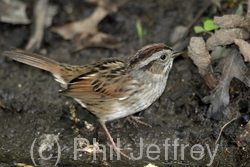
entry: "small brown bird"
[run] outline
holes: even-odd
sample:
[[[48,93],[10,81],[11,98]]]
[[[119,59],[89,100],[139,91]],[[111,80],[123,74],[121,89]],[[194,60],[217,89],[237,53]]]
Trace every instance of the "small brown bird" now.
[[[4,52],[4,55],[12,59],[47,71],[51,72],[55,78],[55,80],[59,82],[64,89],[58,93],[73,98],[85,108],[86,108],[96,116],[112,144],[115,151],[128,158],[128,156],[120,151],[119,150],[113,140],[105,124],[105,122],[125,117],[138,112],[147,108],[158,98],[160,97],[164,90],[166,85],[169,73],[172,67],[173,61],[175,57],[182,53],[174,51],[169,47],[160,43],[145,46],[130,57],[126,58],[114,58],[102,60],[96,63],[79,66],[60,63],[43,56],[17,49],[13,49],[9,51]]]

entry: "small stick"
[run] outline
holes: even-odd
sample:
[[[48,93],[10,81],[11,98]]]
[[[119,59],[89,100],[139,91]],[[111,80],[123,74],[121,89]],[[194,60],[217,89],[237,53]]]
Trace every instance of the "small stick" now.
[[[33,17],[34,23],[34,29],[32,34],[27,45],[26,46],[25,50],[32,51],[33,51],[40,48],[41,43],[43,38],[44,30],[46,19],[47,10],[48,6],[48,0],[38,0],[35,5],[33,12],[34,12],[34,19]]]
[[[219,140],[222,133],[222,132],[226,126],[235,120],[237,119],[235,118],[234,118],[225,124],[223,126],[220,131],[219,135],[215,143],[215,146],[217,144]]]

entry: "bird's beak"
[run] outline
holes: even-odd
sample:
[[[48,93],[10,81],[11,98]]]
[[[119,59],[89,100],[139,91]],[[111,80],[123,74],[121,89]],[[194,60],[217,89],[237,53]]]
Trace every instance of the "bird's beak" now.
[[[171,58],[174,58],[182,54],[184,52],[177,51],[173,51],[172,56],[171,54]]]

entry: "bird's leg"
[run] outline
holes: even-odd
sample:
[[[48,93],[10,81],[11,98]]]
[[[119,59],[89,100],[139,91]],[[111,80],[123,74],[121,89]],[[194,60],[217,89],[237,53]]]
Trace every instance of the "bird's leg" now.
[[[143,124],[141,125],[152,127],[151,125],[145,122],[144,122],[140,120],[144,118],[142,117],[131,115],[130,115],[126,117],[126,120],[130,123],[134,125],[136,128],[137,126],[137,124]]]
[[[113,148],[117,155],[120,154],[125,157],[129,159],[131,159],[129,156],[120,151],[120,148],[117,147],[113,140],[113,139],[110,134],[104,122],[100,122],[101,125],[109,139],[113,147]]]

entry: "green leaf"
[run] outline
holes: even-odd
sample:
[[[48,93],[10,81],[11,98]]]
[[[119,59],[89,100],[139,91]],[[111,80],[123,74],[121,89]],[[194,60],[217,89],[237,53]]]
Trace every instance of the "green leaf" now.
[[[136,27],[138,36],[140,43],[142,43],[143,37],[143,36],[147,34],[147,30],[142,27],[140,20],[137,20],[136,23]]]
[[[204,29],[207,31],[211,31],[219,28],[219,26],[214,24],[213,20],[209,19],[210,20],[206,20],[204,23]]]
[[[239,4],[235,14],[238,15],[243,15],[243,4],[241,4],[243,3]]]
[[[202,28],[204,27],[198,26],[194,26],[194,30],[196,34],[203,32],[204,32],[206,31]]]
[[[136,25],[137,32],[139,39],[141,39],[143,35],[143,30],[141,25],[140,20],[137,20]]]
[[[205,22],[205,21],[210,20],[212,20],[208,17],[203,17],[202,20],[203,25]]]

